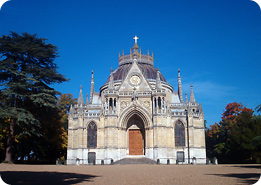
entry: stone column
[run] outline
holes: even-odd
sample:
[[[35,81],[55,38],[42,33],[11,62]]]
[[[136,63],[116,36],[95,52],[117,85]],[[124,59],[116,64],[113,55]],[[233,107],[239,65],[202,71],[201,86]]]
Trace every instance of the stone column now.
[[[159,111],[159,103],[157,95],[156,97],[156,112],[158,115]]]
[[[163,111],[163,104],[162,97],[160,97],[160,112],[162,115]]]
[[[105,101],[105,108],[104,106],[105,110],[105,114],[109,114],[108,113],[107,101],[107,97]]]
[[[117,98],[115,98],[115,114],[117,114]]]
[[[153,114],[155,114],[155,98],[153,98],[152,101],[152,106]]]
[[[166,101],[164,97],[163,101],[164,99],[163,103],[164,101],[164,113],[166,113]]]

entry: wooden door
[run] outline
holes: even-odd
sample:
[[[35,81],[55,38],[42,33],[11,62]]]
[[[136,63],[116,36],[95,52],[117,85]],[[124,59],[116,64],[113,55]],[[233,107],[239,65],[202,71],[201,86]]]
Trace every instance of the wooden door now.
[[[134,130],[129,130],[129,155],[143,155],[143,138],[141,130],[137,129],[132,129]]]

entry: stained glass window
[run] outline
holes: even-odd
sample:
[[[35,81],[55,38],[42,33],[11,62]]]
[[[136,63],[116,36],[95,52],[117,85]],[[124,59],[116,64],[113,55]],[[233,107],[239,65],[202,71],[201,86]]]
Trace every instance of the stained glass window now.
[[[87,148],[96,148],[97,146],[97,127],[95,123],[94,122],[90,122],[87,128]]]
[[[175,125],[175,146],[185,146],[185,130],[184,126],[181,121],[178,121]]]

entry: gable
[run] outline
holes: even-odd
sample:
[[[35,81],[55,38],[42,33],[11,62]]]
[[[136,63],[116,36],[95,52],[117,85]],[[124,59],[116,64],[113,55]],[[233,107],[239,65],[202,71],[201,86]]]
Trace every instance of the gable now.
[[[142,73],[142,72],[136,62],[134,61],[132,64],[132,65],[126,76],[121,85],[119,88],[119,91],[133,91],[134,87],[136,88],[136,91],[151,91],[152,89],[148,82]]]

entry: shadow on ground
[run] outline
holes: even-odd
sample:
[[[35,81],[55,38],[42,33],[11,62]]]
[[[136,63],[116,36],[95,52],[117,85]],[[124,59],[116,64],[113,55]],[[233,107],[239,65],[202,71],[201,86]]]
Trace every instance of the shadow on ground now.
[[[244,168],[248,168],[261,169],[261,165],[237,165],[235,166],[230,166],[233,167]]]
[[[15,185],[46,185],[57,184],[55,185],[62,184],[75,184],[83,182],[93,182],[94,178],[99,176],[97,176],[86,174],[67,173],[57,172],[42,172],[22,171],[3,171],[1,172],[0,172],[2,180],[6,183],[8,184]]]
[[[260,176],[260,174],[256,173],[243,173],[245,174],[241,173],[239,174],[233,173],[229,173],[231,174],[208,174],[211,175],[220,176],[224,177],[228,177],[237,178],[239,181],[239,183],[253,184],[257,182],[259,180]]]

